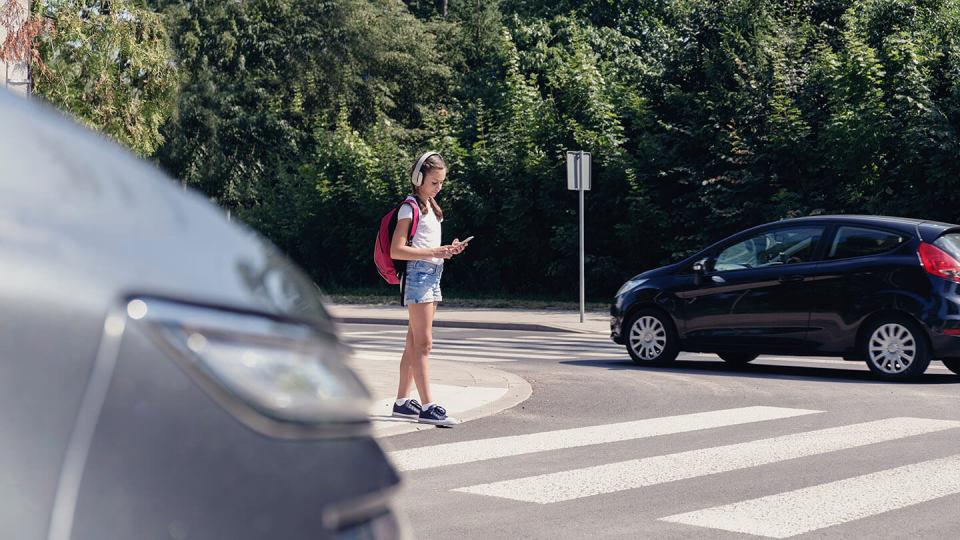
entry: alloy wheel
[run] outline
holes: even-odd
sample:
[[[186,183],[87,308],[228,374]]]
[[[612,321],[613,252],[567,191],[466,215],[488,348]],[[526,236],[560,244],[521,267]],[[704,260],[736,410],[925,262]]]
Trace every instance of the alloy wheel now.
[[[643,360],[654,360],[660,357],[667,345],[667,332],[660,320],[652,316],[643,316],[638,318],[630,328],[629,338],[629,345],[634,353]]]
[[[912,332],[903,325],[896,323],[887,323],[876,328],[870,337],[868,343],[869,360],[881,372],[893,375],[902,374],[910,368],[917,356],[917,342]]]

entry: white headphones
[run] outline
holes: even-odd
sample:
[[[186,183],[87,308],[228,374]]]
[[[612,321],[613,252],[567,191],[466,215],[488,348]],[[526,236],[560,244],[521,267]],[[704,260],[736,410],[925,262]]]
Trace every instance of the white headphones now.
[[[420,187],[423,181],[423,174],[420,170],[427,159],[434,155],[440,155],[436,152],[429,151],[423,154],[416,163],[411,175],[411,183],[415,186]]]

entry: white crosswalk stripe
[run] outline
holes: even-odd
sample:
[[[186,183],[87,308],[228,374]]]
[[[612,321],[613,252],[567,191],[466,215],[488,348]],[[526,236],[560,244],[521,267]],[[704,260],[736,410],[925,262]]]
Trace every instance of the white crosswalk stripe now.
[[[401,470],[414,470],[493,459],[501,457],[615,442],[727,426],[813,414],[820,411],[757,406],[657,418],[636,421],[536,433],[531,434],[452,443],[393,452],[389,454],[394,464]]]
[[[512,338],[466,337],[455,340],[435,339],[430,357],[435,359],[485,363],[508,362],[524,359],[533,360],[595,359],[629,359],[625,349],[603,336],[585,337],[581,334],[557,334],[546,338],[539,336],[523,336]],[[361,331],[344,333],[356,357],[387,358],[398,357],[403,348],[405,335],[386,335]]]
[[[545,504],[554,503],[742,469],[804,457],[824,454],[959,427],[960,422],[902,417],[849,425],[729,445],[596,466],[460,488],[453,491]]]
[[[777,538],[785,538],[891,511],[950,495],[960,494],[960,454],[948,457],[905,466],[737,503],[665,517],[664,521]]]
[[[556,345],[556,344],[569,345],[578,345],[587,344],[593,346],[602,345],[620,349],[624,346],[613,343],[610,339],[605,337],[601,338],[592,337],[588,338],[576,337],[570,337],[566,335],[555,336],[548,334],[537,336],[524,336],[507,338],[503,337],[483,337],[471,338],[475,341],[508,344],[523,344],[538,343]]]
[[[342,334],[353,337],[358,336],[381,336],[391,334],[399,334],[403,337],[407,332],[406,328],[401,330],[387,330],[365,331],[353,331],[345,332]]]
[[[430,353],[431,358],[445,359],[449,356],[461,356],[465,358],[522,358],[533,359],[556,358],[557,353],[532,353],[516,350],[493,348],[480,349],[472,348],[457,348],[446,346],[435,346]],[[379,353],[388,354],[397,358],[402,350],[402,344],[397,347],[388,349],[375,345],[352,345],[358,354]]]
[[[598,352],[595,348],[591,348],[585,351],[580,350],[572,351],[569,347],[559,348],[527,347],[496,347],[484,345],[480,347],[470,343],[435,343],[432,354],[438,351],[444,351],[452,353],[466,352],[471,353],[487,352],[499,354],[521,354],[532,355],[531,357],[555,356],[560,352],[564,353],[591,354]],[[354,349],[379,350],[383,349],[383,345],[377,344],[353,344]],[[606,354],[615,353],[625,357],[627,352],[619,350],[614,351],[602,350],[599,354]],[[391,344],[392,350],[402,349],[404,343],[400,342],[395,344]]]

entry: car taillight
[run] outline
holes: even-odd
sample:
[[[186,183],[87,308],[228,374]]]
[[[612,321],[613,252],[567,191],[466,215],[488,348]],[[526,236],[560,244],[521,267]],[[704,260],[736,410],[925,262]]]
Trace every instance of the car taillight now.
[[[918,250],[918,254],[921,264],[926,271],[932,275],[960,283],[960,262],[953,257],[937,247],[928,243],[920,243]]]

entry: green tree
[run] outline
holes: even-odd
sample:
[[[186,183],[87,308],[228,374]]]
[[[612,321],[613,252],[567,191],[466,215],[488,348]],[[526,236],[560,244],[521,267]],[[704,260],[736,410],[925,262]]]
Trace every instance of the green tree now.
[[[471,233],[477,237],[464,264],[451,264],[448,275],[455,288],[502,293],[561,294],[576,285],[576,194],[565,189],[564,151],[579,148],[594,153],[593,188],[586,198],[588,296],[605,298],[632,273],[677,259],[741,228],[784,217],[833,212],[882,213],[960,221],[960,192],[954,188],[960,169],[960,0],[648,0],[519,1],[261,0],[237,2],[142,0],[136,10],[161,12],[175,48],[179,82],[177,112],[160,129],[164,141],[155,154],[162,166],[274,240],[325,285],[372,285],[378,279],[368,258],[377,219],[408,192],[409,164],[425,148],[441,150],[450,169],[440,200],[445,210],[445,240]],[[86,1],[87,18],[103,16]],[[65,103],[82,112],[88,103]],[[83,65],[72,57],[62,65]]]
[[[196,186],[226,207],[242,210],[256,209],[275,188],[277,178],[298,174],[302,166],[310,165],[318,134],[331,130],[344,107],[351,125],[364,131],[387,120],[398,127],[416,126],[450,73],[432,48],[432,39],[414,18],[389,1],[296,2],[283,0],[256,0],[242,3],[194,2],[188,6],[172,5],[165,8],[176,26],[176,42],[182,64],[191,75],[181,89],[179,114],[166,128],[170,141],[159,151],[160,164],[187,183]]]
[[[174,110],[178,80],[167,28],[159,15],[128,0],[36,0],[32,9],[53,23],[35,38],[39,58],[34,71],[34,91],[52,104],[70,113],[87,126],[104,133],[142,155],[152,155],[164,140],[159,130]]]

